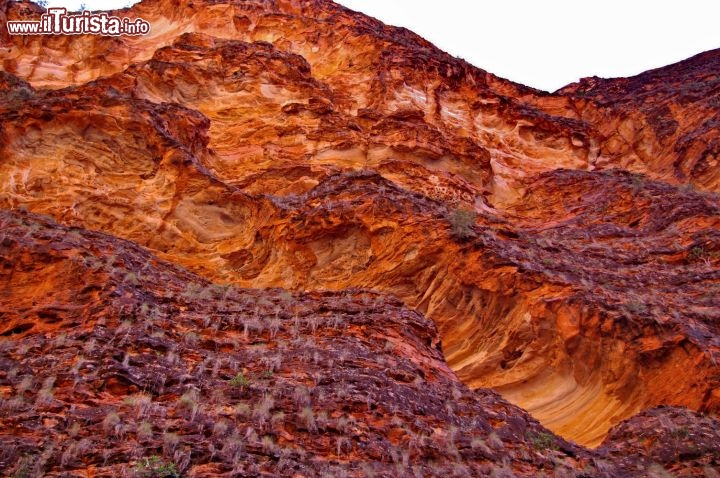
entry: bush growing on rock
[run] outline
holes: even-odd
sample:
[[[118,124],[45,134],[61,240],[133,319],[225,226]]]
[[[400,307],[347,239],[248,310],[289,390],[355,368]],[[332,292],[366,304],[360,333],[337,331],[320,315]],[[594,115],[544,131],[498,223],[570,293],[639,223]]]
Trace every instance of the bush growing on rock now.
[[[453,210],[450,214],[448,220],[451,226],[451,234],[455,239],[463,241],[473,238],[477,236],[473,228],[477,218],[477,214],[473,211],[459,208]]]

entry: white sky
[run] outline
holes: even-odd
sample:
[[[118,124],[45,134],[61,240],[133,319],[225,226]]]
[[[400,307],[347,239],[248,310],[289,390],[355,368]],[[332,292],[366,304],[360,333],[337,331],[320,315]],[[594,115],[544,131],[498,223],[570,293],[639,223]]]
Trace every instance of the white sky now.
[[[417,33],[447,52],[495,74],[529,86],[553,91],[582,77],[597,75],[603,77],[630,76],[649,69],[667,65],[707,50],[720,47],[720,0],[609,0],[599,1],[579,0],[404,0],[338,0],[341,4],[377,18],[385,23],[405,27]],[[86,7],[91,10],[118,8],[135,2],[131,0],[84,0]],[[82,0],[49,0],[50,6],[64,6],[71,10],[77,9]]]

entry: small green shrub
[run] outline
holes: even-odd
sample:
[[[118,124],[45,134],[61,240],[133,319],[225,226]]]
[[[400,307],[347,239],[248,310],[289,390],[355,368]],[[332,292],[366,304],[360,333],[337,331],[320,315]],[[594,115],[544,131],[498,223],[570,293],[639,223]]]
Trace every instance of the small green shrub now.
[[[551,433],[545,432],[540,432],[536,433],[530,433],[528,436],[534,448],[538,450],[557,450],[558,448],[555,437]]]
[[[156,455],[155,455],[142,459],[135,467],[137,473],[141,476],[155,478],[179,478],[180,474],[175,464],[171,462],[166,462]]]
[[[450,214],[448,220],[451,226],[451,233],[454,238],[460,240],[466,240],[477,237],[477,235],[473,228],[477,218],[477,214],[473,211],[459,208],[453,210]]]
[[[699,262],[707,257],[707,253],[704,248],[705,247],[699,246],[695,246],[689,251],[688,256],[688,262]]]
[[[229,380],[229,384],[236,387],[244,387],[250,384],[250,380],[241,373],[238,373],[236,376]]]

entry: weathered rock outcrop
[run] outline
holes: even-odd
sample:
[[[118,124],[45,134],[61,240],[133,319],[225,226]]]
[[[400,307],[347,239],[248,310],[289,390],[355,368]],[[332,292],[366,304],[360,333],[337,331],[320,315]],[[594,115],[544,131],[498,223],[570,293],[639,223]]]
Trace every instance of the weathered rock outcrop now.
[[[133,435],[134,444],[109,458],[75,456],[64,462],[57,446],[47,453],[45,470],[102,468],[109,475],[155,451],[198,476],[233,472],[236,462],[221,460],[220,442],[231,432],[252,438],[258,448],[265,433],[269,449],[248,448],[240,473],[337,473],[340,466],[357,475],[366,461],[381,474],[434,460],[444,475],[455,466],[475,474],[512,468],[516,474],[561,473],[558,467],[595,473],[644,473],[655,465],[695,473],[718,462],[717,450],[703,449],[695,460],[636,460],[615,431],[610,459],[564,443],[485,388],[493,388],[559,435],[585,445],[598,446],[613,426],[652,406],[673,405],[712,415],[720,408],[718,387],[720,206],[715,160],[718,51],[629,79],[584,80],[552,95],[514,84],[446,55],[417,36],[324,1],[184,2],[149,0],[121,13],[149,20],[153,31],[146,37],[11,37],[0,55],[0,201],[4,224],[0,341],[9,367],[0,384],[6,395],[2,420],[14,427],[7,467],[38,444],[38,402],[56,415],[46,427],[56,443],[75,422],[80,405],[119,417],[115,426],[92,428],[76,442],[131,435],[123,395],[139,393],[158,414],[147,422],[178,440],[173,446]],[[275,427],[270,411],[296,416],[283,387],[305,386],[320,393],[322,375],[343,382],[354,376],[358,400],[388,400],[381,411],[353,409],[352,420],[374,420],[367,440],[388,440],[375,455],[340,441],[341,431]],[[416,443],[388,426],[407,427],[416,417],[411,394],[427,389],[428,403],[469,407],[459,420],[427,407],[413,436],[442,429],[486,443],[496,424],[488,410],[502,410],[511,423],[510,450],[487,448],[493,455],[430,453],[427,436],[404,455],[398,441]],[[261,418],[220,411],[221,396],[211,400],[203,420],[171,407],[187,393],[207,398],[226,389],[234,403],[248,392],[256,402],[267,395],[274,403]],[[70,357],[40,366],[69,337],[95,343],[93,373],[58,379]],[[162,354],[173,354],[163,374],[171,385],[151,388],[143,374],[155,374],[152,359],[132,360],[157,331]],[[259,375],[263,370],[275,373],[262,394],[243,384],[238,392],[224,383],[235,373]],[[7,18],[33,17],[41,11],[31,3],[3,2]],[[347,394],[326,382],[325,414],[340,409]],[[534,438],[544,450],[557,441],[573,459],[531,450]],[[304,346],[312,357],[270,367],[278,357],[301,355]],[[41,383],[53,376],[54,397],[44,401]],[[226,423],[228,434],[207,433],[209,421]],[[192,371],[221,361],[209,378]],[[320,327],[329,310],[338,327]],[[381,375],[407,365],[403,378]],[[146,322],[146,315],[157,315],[159,331]]]
[[[437,346],[439,338],[432,322],[389,297],[353,288],[337,293],[291,294],[280,289],[251,290],[213,284],[198,276],[155,257],[139,247],[104,234],[60,226],[49,219],[3,211],[0,215],[2,229],[2,347],[0,354],[3,399],[0,468],[29,476],[59,476],[64,469],[95,476],[113,476],[134,471],[140,476],[172,465],[194,476],[314,476],[332,474],[397,476],[408,473],[436,476],[451,473],[474,476],[500,472],[532,476],[538,470],[594,468],[590,454],[549,434],[526,414],[489,391],[471,391],[456,379]]]
[[[715,51],[709,51],[673,65],[649,71],[631,78],[611,79],[589,78],[563,88],[560,93],[569,97],[584,119],[596,125],[600,134],[600,167],[617,166],[639,172],[647,172],[652,176],[672,183],[690,184],[698,188],[718,192],[720,181],[718,163],[720,147],[717,131],[719,126],[718,111],[720,107],[720,55]]]

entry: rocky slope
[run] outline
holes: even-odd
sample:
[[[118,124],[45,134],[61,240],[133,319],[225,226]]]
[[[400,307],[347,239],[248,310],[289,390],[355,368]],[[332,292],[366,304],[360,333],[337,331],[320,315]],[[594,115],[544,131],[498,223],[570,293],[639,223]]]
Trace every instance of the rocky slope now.
[[[718,192],[718,157],[720,150],[717,134],[719,123],[717,112],[720,107],[720,55],[715,51],[709,51],[674,65],[650,71],[631,78],[612,79],[588,78],[562,89],[561,93],[572,98],[582,117],[596,125],[602,137],[600,152],[604,164],[618,166],[640,172],[649,171],[652,176],[669,182],[690,184],[705,190]]]
[[[696,432],[679,437],[699,451],[637,457],[644,426],[661,442],[678,427],[708,429],[718,408],[720,201],[715,163],[720,70],[717,50],[628,80],[587,79],[551,95],[514,84],[448,56],[410,32],[385,25],[326,1],[187,2],[148,0],[120,14],[149,20],[153,31],[146,37],[2,37],[0,85],[0,204],[3,220],[0,345],[4,362],[2,420],[6,430],[0,468],[104,476],[173,463],[189,476],[241,475],[331,476],[471,474],[643,476],[666,468],[682,475],[712,474],[720,456],[710,437],[692,445]],[[597,447],[612,427],[648,408],[667,404],[694,410],[654,409],[616,427],[598,451],[585,450],[556,437],[487,388],[492,388],[565,439]],[[9,19],[38,16],[39,6],[2,0],[0,11]]]
[[[390,297],[353,288],[340,292],[292,294],[280,289],[256,290],[217,285],[155,257],[139,247],[104,234],[60,226],[46,217],[2,212],[3,317],[2,348],[3,431],[0,465],[36,476],[62,476],[60,469],[95,476],[117,476],[126,473],[131,462],[137,474],[171,464],[195,476],[337,476],[458,474],[475,476],[497,471],[531,476],[539,470],[594,468],[591,455],[549,434],[534,420],[490,391],[472,392],[457,380],[443,359],[436,329],[430,321]]]

